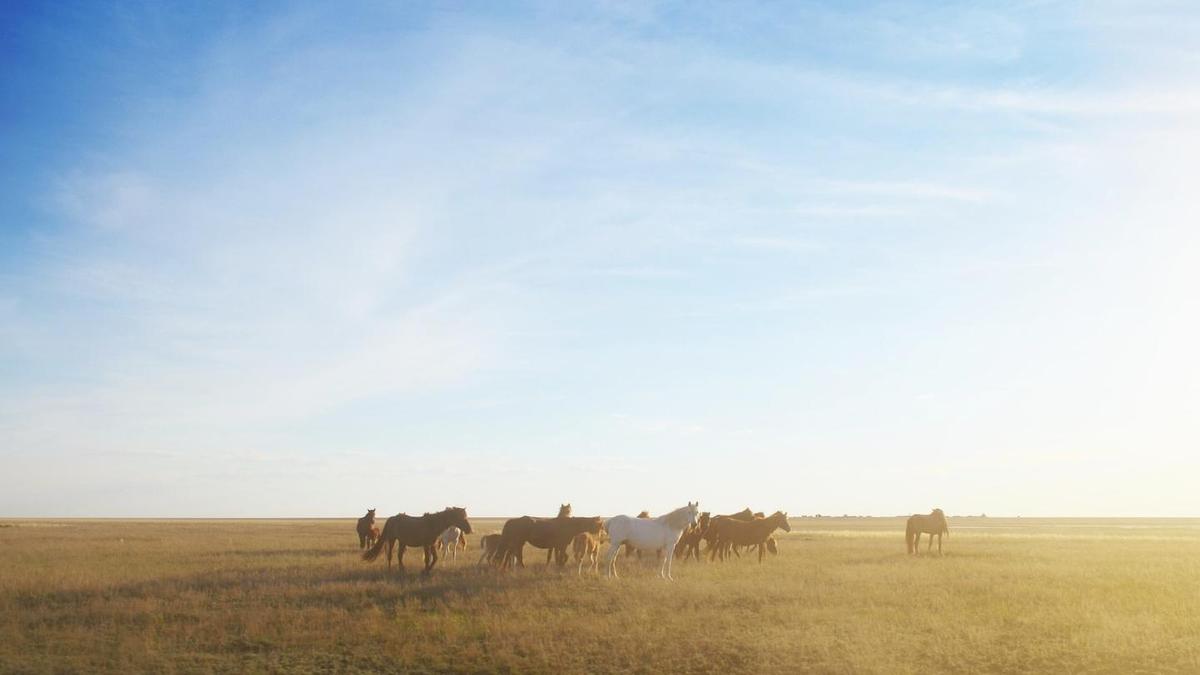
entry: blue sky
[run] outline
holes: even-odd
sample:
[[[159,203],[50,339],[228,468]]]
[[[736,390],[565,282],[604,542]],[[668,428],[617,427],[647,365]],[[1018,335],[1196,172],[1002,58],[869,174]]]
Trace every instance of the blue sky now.
[[[920,511],[1038,515],[1198,515],[1200,252],[1194,179],[1200,166],[1200,12],[1187,3],[971,3],[689,4],[604,2],[333,7],[319,4],[6,4],[0,27],[0,516],[271,516],[419,512],[457,503],[477,515],[548,513],[567,500],[581,513],[659,512],[698,498],[705,509],[890,514]]]

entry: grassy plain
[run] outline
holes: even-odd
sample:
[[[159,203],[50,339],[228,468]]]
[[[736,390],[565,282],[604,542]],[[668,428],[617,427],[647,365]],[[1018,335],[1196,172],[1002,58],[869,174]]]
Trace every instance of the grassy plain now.
[[[427,579],[415,574],[420,551],[409,549],[409,577],[385,577],[382,560],[370,565],[358,560],[352,520],[164,521],[0,521],[0,672],[443,672],[878,672],[1200,672],[1200,520],[1125,520],[953,519],[944,558],[905,556],[900,519],[793,519],[794,531],[781,537],[780,556],[765,561],[678,566],[674,584],[657,579],[653,567],[622,559],[619,581],[542,570],[538,551],[526,550],[532,568],[504,575],[476,568],[478,534],[498,530],[499,521],[476,520],[467,561],[441,566]]]

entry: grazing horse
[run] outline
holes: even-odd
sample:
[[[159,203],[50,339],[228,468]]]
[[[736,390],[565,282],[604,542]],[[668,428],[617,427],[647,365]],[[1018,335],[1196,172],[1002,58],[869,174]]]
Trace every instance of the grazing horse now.
[[[460,528],[452,526],[444,531],[438,538],[435,543],[435,547],[441,552],[447,553],[451,561],[456,561],[458,553],[460,549],[465,551],[466,547],[466,540],[465,535]]]
[[[564,565],[568,557],[566,550],[575,536],[581,532],[600,533],[604,523],[601,517],[572,517],[538,518],[525,516],[506,521],[502,529],[502,541],[501,568],[506,570],[514,559],[520,567],[524,567],[523,550],[526,543],[536,547],[548,549],[547,566],[549,565],[551,555],[555,555],[560,567]]]
[[[758,558],[761,563],[766,551],[766,541],[778,527],[786,532],[791,531],[786,512],[777,511],[769,517],[747,521],[742,521],[735,519],[715,519],[710,525],[714,543],[709,548],[711,561],[719,553],[722,561],[726,558],[728,547],[735,545],[746,546],[758,546]]]
[[[375,515],[376,509],[372,508],[365,513],[367,514],[357,520],[356,528],[359,539],[360,549],[366,549],[373,545],[374,541],[371,537],[371,532],[375,522]]]
[[[676,546],[674,553],[676,557],[682,556],[685,562],[694,555],[696,561],[701,561],[699,546],[711,522],[711,514],[707,512],[702,512],[699,517],[697,525],[689,527],[682,535],[679,542]]]
[[[929,543],[926,552],[931,552],[934,534],[937,536],[939,556],[942,554],[942,534],[948,535],[948,524],[943,511],[939,508],[935,508],[929,515],[917,514],[912,516],[907,520],[905,536],[908,554],[919,555],[919,546],[921,533],[929,534]]]
[[[582,575],[582,570],[586,561],[589,567],[598,573],[599,543],[599,537],[588,532],[581,532],[575,536],[572,542],[573,553],[576,561],[578,562],[578,574]]]
[[[483,565],[485,561],[489,563],[497,562],[501,551],[502,538],[501,534],[497,533],[483,536],[480,540],[480,545],[482,554],[477,566]]]
[[[387,551],[387,567],[390,572],[393,549],[398,542],[399,548],[397,560],[399,571],[404,572],[403,557],[406,546],[423,547],[425,564],[423,574],[428,574],[437,562],[438,556],[434,546],[437,537],[449,527],[456,526],[466,533],[471,533],[471,527],[467,518],[467,511],[460,507],[449,507],[438,513],[427,513],[419,517],[413,517],[403,513],[390,517],[386,522],[380,537],[373,547],[364,552],[362,556],[365,561],[375,561],[386,545]]]
[[[610,544],[605,558],[606,576],[616,576],[615,560],[623,544],[632,544],[635,549],[673,551],[684,530],[697,524],[699,516],[698,503],[689,502],[687,506],[679,508],[665,515],[651,519],[640,519],[622,515],[611,518],[604,524],[610,538]],[[673,555],[665,555],[660,569],[660,577],[673,581],[671,570]]]

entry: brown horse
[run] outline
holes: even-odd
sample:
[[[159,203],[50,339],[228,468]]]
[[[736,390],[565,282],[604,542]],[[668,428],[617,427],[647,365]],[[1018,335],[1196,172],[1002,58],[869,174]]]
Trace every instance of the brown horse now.
[[[367,546],[373,546],[375,542],[379,539],[381,532],[380,528],[376,525],[372,525],[369,532]]]
[[[934,537],[936,534],[938,541],[938,553],[942,555],[942,534],[948,535],[948,524],[943,511],[939,508],[935,508],[929,515],[918,514],[911,516],[906,522],[906,546],[909,554],[919,555],[920,536],[924,533],[929,534],[929,543],[926,552],[931,552]]]
[[[572,513],[572,507],[570,503],[561,504],[556,518],[564,518],[571,517]],[[557,563],[561,566],[564,565],[567,559],[567,555],[564,548]],[[548,566],[552,558],[557,552],[553,549],[548,549],[546,563]]]
[[[572,548],[575,559],[578,563],[578,568],[577,572],[581,575],[585,561],[590,568],[598,573],[599,537],[589,532],[581,532],[575,536],[572,542]]]
[[[710,520],[709,526],[702,534],[702,540],[706,542],[706,547],[705,552],[707,553],[713,550],[715,543],[715,532],[712,528],[712,524],[718,521],[723,520],[731,519],[743,521],[748,521],[754,519],[754,513],[748,507],[734,514],[721,515],[713,516]]]
[[[359,539],[360,549],[366,549],[373,545],[374,541],[371,538],[371,531],[375,523],[375,515],[376,509],[372,508],[366,512],[366,515],[358,519],[356,525],[356,529]]]
[[[477,566],[483,565],[485,561],[489,563],[498,562],[498,557],[501,551],[502,538],[500,533],[484,535],[480,540],[480,545],[482,554]]]
[[[438,555],[434,548],[434,543],[438,536],[452,525],[458,527],[465,533],[471,533],[471,527],[467,518],[467,511],[460,507],[449,507],[438,513],[427,513],[419,517],[413,517],[402,513],[387,519],[381,535],[373,547],[364,552],[362,556],[364,561],[374,561],[386,545],[387,551],[387,567],[390,572],[393,549],[398,542],[399,546],[397,561],[400,572],[404,573],[403,556],[407,546],[422,547],[424,551],[424,574],[428,574],[437,562]]]
[[[506,570],[514,559],[523,568],[523,550],[526,542],[538,548],[549,549],[550,554],[555,555],[560,567],[564,565],[567,559],[567,549],[575,536],[581,532],[599,533],[603,527],[603,519],[599,517],[572,517],[538,518],[525,516],[506,521],[502,529],[502,543],[501,568]],[[547,567],[550,559],[548,555]]]
[[[742,546],[729,543],[725,543],[725,554],[732,552],[736,557],[740,558],[740,554]],[[763,512],[754,512],[750,518],[743,518],[746,520],[758,520],[766,517]],[[746,547],[752,552],[758,548],[757,544],[752,546]]]
[[[674,554],[677,558],[682,556],[685,562],[694,555],[697,561],[701,561],[700,544],[711,522],[711,514],[707,512],[700,513],[698,524],[685,530],[675,548]]]
[[[791,529],[785,512],[777,511],[769,517],[747,521],[732,519],[714,519],[709,528],[713,535],[714,544],[709,547],[711,561],[719,553],[722,560],[726,558],[726,545],[758,546],[758,558],[761,563],[766,551],[766,541],[778,527],[789,533]]]

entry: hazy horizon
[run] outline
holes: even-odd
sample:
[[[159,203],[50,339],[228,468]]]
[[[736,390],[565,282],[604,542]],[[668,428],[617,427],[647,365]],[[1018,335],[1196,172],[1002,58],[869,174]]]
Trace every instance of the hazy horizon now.
[[[549,514],[566,501],[580,514],[661,513],[698,498],[704,510],[891,515],[943,508],[948,514],[1039,517],[1200,517],[1200,296],[1200,233],[1195,182],[1200,169],[1200,7],[1185,3],[831,4],[518,3],[449,9],[433,4],[339,8],[303,3],[253,8],[217,1],[193,8],[88,2],[0,7],[0,139],[0,517],[221,517],[419,513],[459,504],[474,514]]]

